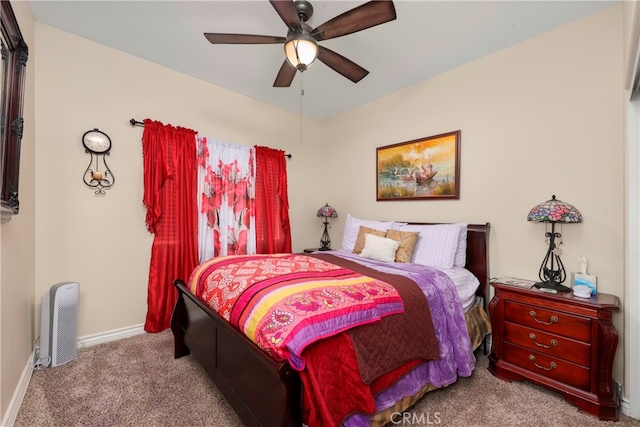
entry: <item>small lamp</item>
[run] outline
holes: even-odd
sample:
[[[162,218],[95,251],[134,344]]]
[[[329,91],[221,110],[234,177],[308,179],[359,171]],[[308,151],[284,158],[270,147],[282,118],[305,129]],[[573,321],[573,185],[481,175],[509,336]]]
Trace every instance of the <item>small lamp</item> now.
[[[571,289],[561,284],[566,278],[566,272],[563,264],[560,258],[560,250],[556,243],[556,239],[561,239],[561,233],[555,232],[555,223],[578,223],[582,222],[582,215],[574,206],[558,200],[554,194],[551,199],[535,206],[531,209],[526,220],[545,223],[551,223],[551,232],[546,231],[545,235],[549,242],[549,247],[539,270],[539,277],[542,282],[537,282],[534,286],[541,288],[553,289],[563,292],[567,292]]]
[[[320,217],[324,218],[324,231],[321,237],[319,250],[323,251],[330,250],[330,240],[328,232],[328,218],[336,218],[338,215],[335,209],[328,205],[328,203],[323,206],[317,211],[317,217]]]

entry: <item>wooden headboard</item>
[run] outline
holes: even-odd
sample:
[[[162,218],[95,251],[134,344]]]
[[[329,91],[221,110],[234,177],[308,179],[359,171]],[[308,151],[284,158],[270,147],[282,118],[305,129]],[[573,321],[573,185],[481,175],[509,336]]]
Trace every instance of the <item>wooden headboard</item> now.
[[[476,296],[482,297],[486,308],[487,302],[486,298],[490,276],[489,265],[489,242],[490,222],[483,224],[469,224],[467,228],[467,255],[466,268],[474,274],[481,283],[476,292]],[[438,223],[410,222],[408,224],[423,225],[434,225]]]
[[[476,294],[484,299],[486,304],[486,296],[490,279],[489,260],[489,242],[490,222],[483,224],[469,224],[467,230],[467,257],[466,268],[474,274],[479,279],[480,283]]]

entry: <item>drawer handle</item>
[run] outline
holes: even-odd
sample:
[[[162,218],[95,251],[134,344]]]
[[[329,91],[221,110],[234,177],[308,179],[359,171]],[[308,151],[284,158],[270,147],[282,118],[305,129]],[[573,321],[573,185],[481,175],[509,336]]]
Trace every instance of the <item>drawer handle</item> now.
[[[558,345],[558,342],[554,339],[553,338],[550,342],[550,345],[546,345],[538,342],[536,340],[536,335],[532,333],[530,333],[529,336],[529,338],[533,340],[536,345],[540,347],[547,348],[547,349]]]
[[[557,368],[557,364],[555,362],[551,362],[549,367],[545,367],[540,365],[536,363],[536,359],[534,355],[530,355],[529,358],[537,368],[549,371],[553,369]]]
[[[537,315],[535,311],[531,310],[529,313],[532,318],[537,322],[544,325],[550,325],[554,323],[558,322],[558,317],[554,315],[552,316],[551,317],[549,322],[542,321],[536,318]]]

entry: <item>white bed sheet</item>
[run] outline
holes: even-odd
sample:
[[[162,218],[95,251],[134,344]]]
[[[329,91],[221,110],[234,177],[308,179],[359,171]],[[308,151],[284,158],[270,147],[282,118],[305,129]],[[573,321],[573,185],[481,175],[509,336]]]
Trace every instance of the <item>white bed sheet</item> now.
[[[468,270],[462,267],[455,267],[452,269],[439,269],[450,277],[455,285],[458,295],[461,304],[464,312],[468,311],[473,305],[475,303],[476,297],[475,293],[480,283],[478,279]],[[314,253],[325,253],[332,254],[356,261],[360,258],[358,255],[342,249],[327,252],[317,251]]]

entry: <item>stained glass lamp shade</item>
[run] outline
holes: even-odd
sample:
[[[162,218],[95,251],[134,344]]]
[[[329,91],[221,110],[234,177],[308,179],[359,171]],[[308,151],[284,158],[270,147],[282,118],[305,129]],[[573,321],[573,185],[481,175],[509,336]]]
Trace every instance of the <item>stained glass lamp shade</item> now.
[[[335,209],[328,205],[328,203],[323,206],[317,211],[317,217],[324,217],[324,231],[321,237],[319,250],[330,250],[330,240],[328,232],[328,224],[329,226],[328,218],[336,218],[338,215]]]
[[[582,215],[575,207],[565,202],[558,200],[554,194],[551,199],[537,205],[532,208],[528,215],[527,220],[536,222],[551,223],[551,232],[546,231],[545,236],[549,241],[549,247],[539,270],[539,277],[541,281],[534,285],[539,288],[548,288],[563,292],[570,291],[570,288],[561,284],[566,278],[566,272],[563,264],[560,258],[560,249],[556,241],[561,238],[561,233],[555,231],[555,223],[578,223],[582,222]]]

